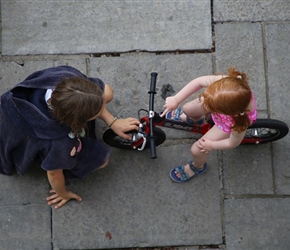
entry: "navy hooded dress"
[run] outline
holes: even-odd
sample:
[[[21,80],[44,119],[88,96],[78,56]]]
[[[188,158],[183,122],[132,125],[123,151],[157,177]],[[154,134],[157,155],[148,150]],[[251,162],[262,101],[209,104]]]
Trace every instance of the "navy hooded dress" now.
[[[70,138],[68,135],[72,130],[52,118],[50,111],[45,100],[45,94],[48,89],[54,89],[57,84],[64,78],[75,77],[84,77],[96,84],[104,91],[104,84],[99,78],[88,78],[76,69],[69,66],[59,66],[38,71],[30,75],[22,82],[1,96],[0,115],[0,173],[10,175],[16,170],[19,175],[23,175],[35,160],[40,161],[41,167],[45,170],[50,170],[63,169],[66,179],[77,178],[82,178],[103,165],[108,158],[111,150],[105,145],[94,137],[86,136],[79,139],[75,138]],[[82,150],[78,153],[71,157],[71,152],[74,147]]]

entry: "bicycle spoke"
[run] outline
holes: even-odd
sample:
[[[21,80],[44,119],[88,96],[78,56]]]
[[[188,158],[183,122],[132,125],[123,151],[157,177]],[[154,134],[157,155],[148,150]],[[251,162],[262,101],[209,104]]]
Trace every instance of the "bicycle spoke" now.
[[[280,134],[279,130],[268,128],[251,128],[246,131],[246,138],[264,138],[275,137],[279,135]]]

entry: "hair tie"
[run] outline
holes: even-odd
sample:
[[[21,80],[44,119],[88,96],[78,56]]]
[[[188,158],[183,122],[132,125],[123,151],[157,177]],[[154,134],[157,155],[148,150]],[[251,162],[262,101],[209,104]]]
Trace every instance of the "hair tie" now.
[[[242,116],[246,113],[243,112],[241,112],[240,115]]]
[[[238,75],[237,78],[242,79],[242,76],[240,75]]]

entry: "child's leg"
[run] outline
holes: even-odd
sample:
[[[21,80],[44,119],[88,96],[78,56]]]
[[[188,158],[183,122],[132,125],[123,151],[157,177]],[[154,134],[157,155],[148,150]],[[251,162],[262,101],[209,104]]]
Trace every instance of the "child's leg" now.
[[[194,162],[193,160],[193,165],[198,169],[202,169],[204,165],[208,159],[209,155],[208,153],[202,152],[200,150],[197,146],[199,142],[197,141],[192,145],[191,150],[191,152],[193,156]],[[213,126],[203,137],[207,138],[211,140],[216,141],[222,140],[228,138],[230,135],[224,132],[216,126]],[[190,168],[188,164],[187,163],[184,167],[184,170],[190,177],[194,175],[194,173]],[[180,178],[180,174],[176,172],[176,176],[179,178]]]
[[[202,103],[198,97],[197,99],[196,99],[185,104],[182,108],[184,113],[181,115],[181,119],[184,121],[186,121],[186,115],[192,119],[193,121],[197,121],[200,120],[203,115],[205,115],[205,113],[202,108]]]
[[[191,148],[191,152],[193,156],[194,160],[194,166],[198,168],[202,168],[206,161],[207,161],[209,154],[201,151],[197,146],[199,142],[198,141],[194,143]],[[226,133],[220,129],[216,126],[213,126],[202,138],[204,137],[209,139],[213,141],[217,141],[225,139],[229,137],[230,135],[227,133]]]

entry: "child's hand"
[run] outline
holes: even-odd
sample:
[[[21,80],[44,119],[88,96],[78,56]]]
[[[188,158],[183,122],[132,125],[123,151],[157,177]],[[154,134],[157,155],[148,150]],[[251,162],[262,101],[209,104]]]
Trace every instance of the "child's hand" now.
[[[50,192],[52,195],[47,197],[48,205],[51,205],[56,204],[55,209],[56,207],[56,209],[61,207],[65,204],[71,199],[75,199],[79,201],[83,200],[82,199],[80,196],[70,191],[67,191],[66,195],[62,197],[57,194],[54,190],[50,190]]]
[[[213,150],[212,145],[212,140],[208,139],[203,137],[203,139],[202,137],[199,141],[198,139],[197,146],[200,150],[200,152],[207,153],[208,153]]]
[[[165,109],[161,115],[160,116],[162,117],[171,110],[172,110],[172,116],[174,116],[174,112],[176,108],[177,108],[179,104],[176,99],[175,96],[171,96],[166,98],[164,106],[163,106]]]
[[[138,130],[139,123],[140,123],[138,119],[129,117],[131,118],[121,119],[117,119],[111,126],[111,127],[116,134],[125,139],[130,140],[131,140],[131,137],[128,135],[124,133],[131,130]]]

